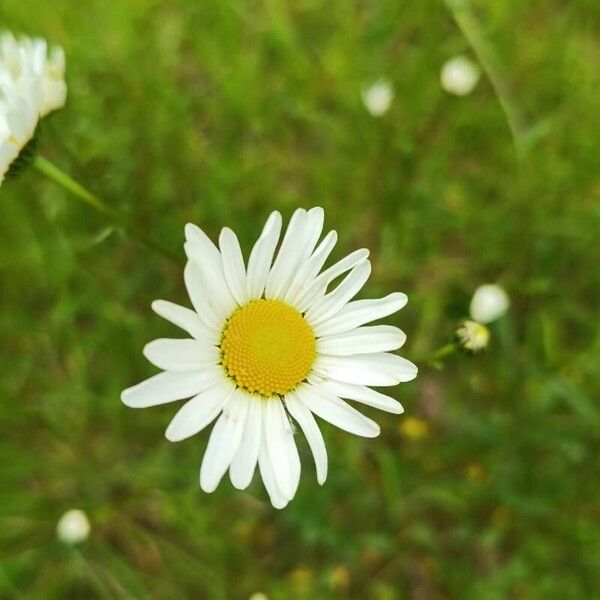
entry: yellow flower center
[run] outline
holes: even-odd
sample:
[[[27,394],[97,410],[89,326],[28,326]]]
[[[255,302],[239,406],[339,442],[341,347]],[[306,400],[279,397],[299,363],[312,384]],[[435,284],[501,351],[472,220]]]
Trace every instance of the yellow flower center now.
[[[314,332],[298,310],[278,300],[259,299],[237,309],[228,320],[224,328],[220,347],[223,365],[227,373],[238,386],[250,392],[256,392],[267,397],[277,394],[284,394],[292,390],[308,375],[316,355],[316,344]]]

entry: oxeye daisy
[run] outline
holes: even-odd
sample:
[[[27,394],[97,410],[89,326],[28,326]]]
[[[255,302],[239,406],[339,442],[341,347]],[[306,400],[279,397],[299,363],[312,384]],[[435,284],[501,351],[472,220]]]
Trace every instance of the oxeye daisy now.
[[[43,39],[15,38],[11,33],[5,33],[0,36],[0,185],[7,174],[16,172],[21,165],[28,162],[33,154],[37,126],[41,118],[65,104],[67,90],[64,78],[65,62],[63,50],[58,48],[49,51],[46,43]]]
[[[153,302],[153,311],[189,333],[190,339],[159,339],[148,344],[143,351],[148,361],[165,371],[123,392],[122,401],[130,407],[141,408],[189,398],[176,414],[165,432],[168,440],[179,441],[196,434],[216,419],[200,469],[200,487],[211,493],[228,470],[232,485],[241,490],[250,484],[257,465],[273,506],[281,509],[294,497],[300,478],[300,461],[294,435],[294,422],[305,435],[314,458],[318,483],[323,484],[327,475],[327,452],[315,415],[354,435],[376,437],[380,427],[345,400],[353,401],[398,414],[403,410],[398,401],[367,386],[391,386],[416,378],[417,366],[391,352],[402,346],[407,336],[398,328],[388,325],[366,325],[400,310],[408,301],[403,293],[392,293],[381,299],[352,300],[370,276],[371,268],[367,249],[358,250],[323,270],[338,237],[332,230],[320,241],[325,213],[321,208],[295,210],[278,249],[283,219],[278,212],[271,213],[245,265],[237,237],[230,228],[222,229],[217,246],[195,225],[186,225],[185,251],[188,259],[183,276],[194,311],[161,299]]]

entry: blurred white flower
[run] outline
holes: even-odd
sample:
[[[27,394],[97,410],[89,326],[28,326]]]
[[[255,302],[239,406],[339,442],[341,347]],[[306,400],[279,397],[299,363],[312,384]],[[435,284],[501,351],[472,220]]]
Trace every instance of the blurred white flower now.
[[[490,334],[488,329],[484,324],[469,320],[464,320],[459,326],[456,331],[456,336],[462,348],[471,352],[477,352],[486,348],[489,342]]]
[[[323,484],[327,476],[328,461],[325,445],[315,415],[352,434],[374,438],[381,432],[377,423],[362,414],[342,398],[398,414],[404,410],[397,400],[368,386],[393,386],[416,378],[417,366],[392,352],[402,346],[407,336],[398,328],[390,325],[365,326],[402,309],[407,301],[406,295],[398,292],[379,299],[352,300],[370,277],[371,267],[366,249],[357,250],[328,268],[321,271],[336,242],[338,234],[331,230],[319,243],[325,218],[322,207],[295,210],[280,244],[282,218],[279,212],[271,213],[245,265],[237,236],[229,227],[221,231],[218,247],[195,225],[187,224],[185,249],[188,259],[183,276],[194,311],[160,299],[152,304],[153,310],[188,333],[191,339],[157,339],[143,348],[145,357],[164,372],[122,392],[122,401],[132,408],[143,408],[189,398],[167,427],[166,436],[170,441],[180,441],[196,434],[215,421],[200,469],[200,487],[206,492],[213,492],[227,471],[235,488],[244,489],[250,484],[257,466],[273,505],[281,509],[294,497],[299,483],[301,466],[294,434],[294,420],[305,435],[315,460],[318,483]]]
[[[480,323],[485,324],[489,323],[501,317],[507,310],[510,304],[509,296],[504,289],[496,284],[486,284],[477,288],[471,301],[470,308],[470,314],[472,319]]]
[[[480,70],[477,64],[467,57],[460,55],[446,61],[442,67],[440,74],[441,87],[447,92],[454,95],[463,96],[470,94],[478,83],[480,76]]]
[[[88,538],[91,527],[86,513],[78,509],[73,509],[64,513],[58,522],[57,527],[57,537],[61,542],[72,545],[80,543],[84,541]]]
[[[249,598],[249,600],[268,600],[268,599],[267,595],[261,592],[254,592]]]
[[[50,112],[64,106],[67,90],[64,79],[65,61],[62,49],[56,48],[49,52],[46,41],[38,38],[32,39],[24,37],[17,40],[11,33],[5,32],[0,37],[0,184],[23,150],[33,139],[39,120]]]
[[[380,79],[362,90],[362,100],[365,107],[370,114],[375,117],[379,117],[385,114],[389,109],[394,97],[394,90],[392,84],[388,80]]]

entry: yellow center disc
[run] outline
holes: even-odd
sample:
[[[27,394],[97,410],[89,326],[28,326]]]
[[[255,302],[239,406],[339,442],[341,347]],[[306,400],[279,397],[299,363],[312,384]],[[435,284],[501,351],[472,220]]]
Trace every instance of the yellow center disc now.
[[[223,331],[221,345],[222,363],[230,377],[241,387],[251,392],[256,392],[267,397],[276,394],[284,394],[294,389],[308,374],[315,358],[316,348],[315,337],[311,328],[298,310],[280,301],[259,299],[236,310],[228,320]]]

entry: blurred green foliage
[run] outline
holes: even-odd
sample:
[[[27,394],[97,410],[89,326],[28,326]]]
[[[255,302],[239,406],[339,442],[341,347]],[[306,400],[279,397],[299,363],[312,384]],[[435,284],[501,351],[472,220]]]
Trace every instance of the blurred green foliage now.
[[[162,438],[174,406],[136,412],[120,405],[120,390],[154,372],[140,354],[144,342],[175,330],[149,311],[155,297],[187,303],[180,269],[135,243],[33,171],[0,189],[0,598],[246,598],[260,590],[273,599],[592,598],[600,591],[598,341],[600,146],[600,5],[596,2],[477,0],[472,11],[523,121],[518,154],[495,91],[485,76],[470,97],[450,97],[439,86],[439,68],[450,55],[473,52],[446,4],[439,1],[253,0],[123,0],[2,0],[0,26],[63,44],[68,58],[69,105],[43,123],[43,153],[182,256],[183,224],[192,220],[216,237],[221,226],[233,226],[247,251],[268,212],[278,207],[287,217],[296,206],[324,205],[328,226],[339,230],[338,256],[359,246],[371,247],[374,271],[367,295],[406,290],[411,302],[393,321],[410,335],[403,353],[414,360],[446,342],[477,284],[499,280],[513,298],[510,314],[492,328],[492,348],[479,357],[453,356],[441,372],[423,365],[418,380],[397,389],[407,415],[373,414],[383,427],[379,440],[358,439],[323,425],[330,456],[330,477],[322,489],[316,484],[311,456],[301,440],[303,475],[297,498],[281,513],[271,508],[259,482],[241,494],[225,483],[211,496],[199,491],[196,478],[207,434],[173,445]],[[83,507],[93,524],[90,540],[76,549],[57,542],[54,527],[62,512]],[[397,94],[389,114],[375,120],[361,106],[361,87],[382,76],[391,79]]]

